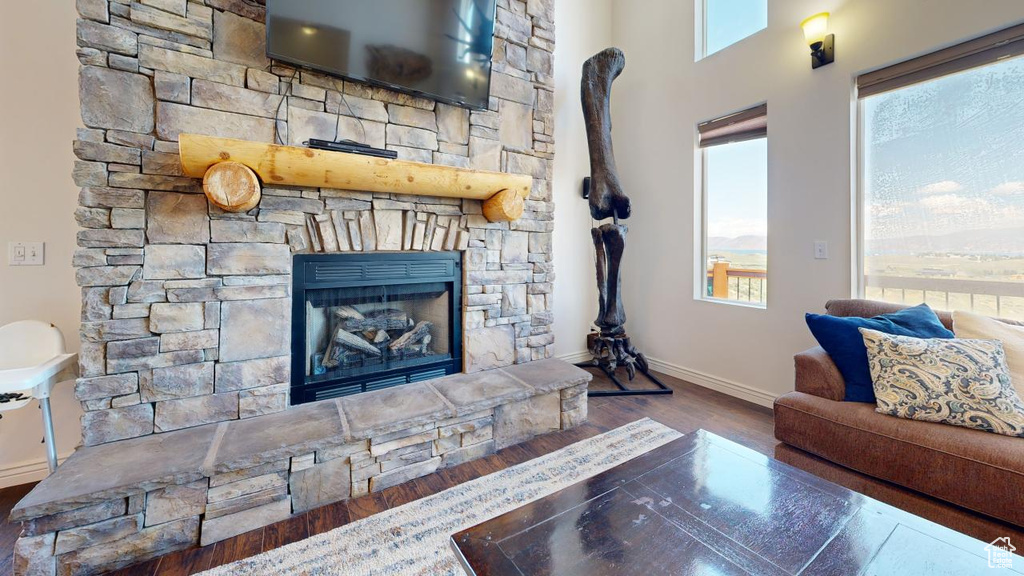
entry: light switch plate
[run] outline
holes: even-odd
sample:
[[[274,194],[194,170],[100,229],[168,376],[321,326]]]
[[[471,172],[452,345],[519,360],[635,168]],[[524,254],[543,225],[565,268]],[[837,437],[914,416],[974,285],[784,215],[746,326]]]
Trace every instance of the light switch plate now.
[[[814,255],[815,259],[828,259],[828,245],[827,241],[814,241]]]
[[[44,257],[45,243],[41,242],[8,242],[8,262],[10,266],[39,266],[44,265]]]

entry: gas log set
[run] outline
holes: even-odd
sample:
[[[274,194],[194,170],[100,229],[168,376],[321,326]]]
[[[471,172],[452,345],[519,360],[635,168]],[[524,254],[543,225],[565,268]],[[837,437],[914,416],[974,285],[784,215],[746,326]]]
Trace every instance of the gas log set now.
[[[354,307],[345,305],[330,308],[329,313],[336,327],[322,356],[314,365],[316,374],[330,370],[363,364],[430,356],[433,324],[428,321],[417,321],[404,311],[391,308],[361,312]]]

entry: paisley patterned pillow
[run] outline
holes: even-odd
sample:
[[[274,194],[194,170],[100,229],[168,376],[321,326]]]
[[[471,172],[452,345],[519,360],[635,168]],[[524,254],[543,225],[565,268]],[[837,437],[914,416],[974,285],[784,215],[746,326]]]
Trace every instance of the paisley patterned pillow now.
[[[878,407],[877,412],[904,418],[949,424],[988,431],[1010,436],[1024,437],[1024,403],[1013,388],[1002,344],[998,340],[926,339],[891,335],[868,329],[860,328],[868,352],[869,366]]]

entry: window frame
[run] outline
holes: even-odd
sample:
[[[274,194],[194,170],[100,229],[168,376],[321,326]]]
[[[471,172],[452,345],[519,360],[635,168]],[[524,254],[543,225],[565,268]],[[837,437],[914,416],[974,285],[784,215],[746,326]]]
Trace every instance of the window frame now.
[[[852,298],[864,299],[866,291],[864,250],[865,246],[865,227],[867,223],[865,216],[865,197],[863,172],[865,168],[864,135],[865,114],[863,108],[863,100],[854,87],[854,113],[856,114],[854,136],[856,140],[854,148],[853,170],[851,186],[854,191],[852,202],[853,229],[851,231],[851,248],[854,252],[851,256],[852,279],[850,294]]]
[[[707,0],[694,0],[694,30],[695,34],[694,53],[694,62],[699,62],[708,56],[707,51]]]
[[[768,12],[770,1],[765,0],[765,8],[766,12],[765,25],[757,30],[711,53],[707,52],[708,22],[708,9],[707,4],[710,0],[694,0],[694,35],[695,39],[694,46],[694,62],[698,62],[721,52],[762,32],[768,28]]]
[[[708,198],[708,162],[707,149],[719,146],[725,146],[747,141],[765,139],[766,155],[769,135],[767,127],[768,109],[766,101],[753,106],[707,121],[698,123],[695,132],[695,180],[694,247],[695,267],[694,300],[717,304],[723,304],[757,310],[767,310],[770,293],[766,295],[763,301],[756,302],[718,298],[708,295],[707,273],[708,255],[707,237],[709,196]],[[757,125],[745,130],[729,130],[737,125],[733,121],[738,119],[764,118],[764,126]],[[718,134],[710,144],[701,142],[703,134],[713,131]],[[771,196],[766,177],[766,203]],[[769,271],[766,270],[765,284],[767,284]]]
[[[863,176],[865,167],[865,125],[864,100],[872,96],[894,91],[996,63],[1003,59],[1024,56],[1024,24],[1018,24],[887,66],[867,71],[855,77],[853,90],[855,121],[853,155],[852,164],[854,168],[851,178],[853,193],[851,244],[851,297],[865,299],[867,288],[865,269],[866,201]]]

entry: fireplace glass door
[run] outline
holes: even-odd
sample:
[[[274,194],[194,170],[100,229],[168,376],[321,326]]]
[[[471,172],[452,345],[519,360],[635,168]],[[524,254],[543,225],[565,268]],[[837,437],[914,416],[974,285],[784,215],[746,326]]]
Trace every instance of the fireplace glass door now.
[[[409,260],[409,254],[351,255],[337,254],[333,262],[317,254],[315,262],[306,262],[305,273],[325,282],[307,282],[297,288],[293,297],[301,297],[302,313],[299,319],[301,346],[297,351],[293,341],[293,375],[293,404],[362,392],[441,376],[461,370],[461,337],[456,334],[460,324],[458,310],[461,299],[456,297],[459,285],[453,277],[445,277],[445,272],[456,273],[458,261],[448,257],[439,268],[420,258]],[[338,274],[338,266],[359,268],[359,279],[352,273]],[[301,375],[301,383],[294,375],[297,367]],[[428,278],[423,275],[439,273],[438,277]],[[367,273],[375,279],[366,279]]]

